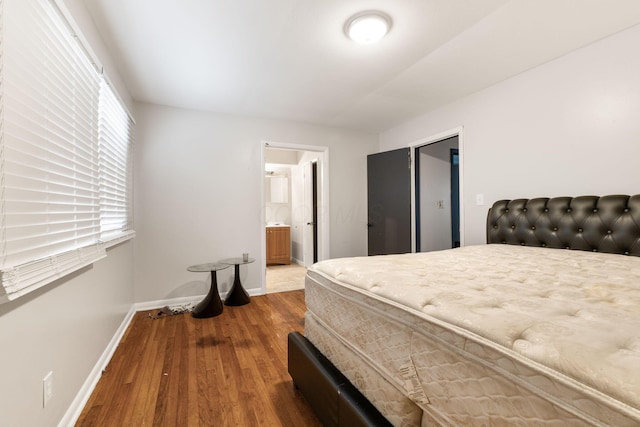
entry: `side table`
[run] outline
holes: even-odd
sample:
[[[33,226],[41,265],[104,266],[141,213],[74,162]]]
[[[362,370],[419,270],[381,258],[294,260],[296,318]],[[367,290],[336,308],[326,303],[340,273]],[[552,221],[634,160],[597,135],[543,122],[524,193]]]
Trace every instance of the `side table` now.
[[[236,258],[230,258],[218,261],[220,263],[235,266],[235,276],[233,285],[224,302],[225,305],[232,306],[238,306],[247,304],[250,302],[250,298],[248,294],[241,284],[239,266],[246,264],[252,263],[256,260],[253,258],[249,258],[245,262],[241,256]]]
[[[195,307],[192,312],[192,316],[196,318],[208,318],[217,316],[221,314],[223,310],[222,302],[219,294],[217,282],[217,271],[225,269],[229,267],[229,264],[215,263],[206,263],[188,267],[187,270],[193,272],[211,272],[211,286],[209,291],[205,298],[199,303]]]

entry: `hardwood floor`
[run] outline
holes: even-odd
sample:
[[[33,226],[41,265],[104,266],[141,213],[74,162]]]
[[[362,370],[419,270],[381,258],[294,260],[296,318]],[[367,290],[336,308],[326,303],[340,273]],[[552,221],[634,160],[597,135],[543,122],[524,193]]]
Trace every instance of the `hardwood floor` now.
[[[148,314],[156,314],[158,310],[137,313],[75,426],[321,426],[304,399],[294,388],[287,370],[287,334],[292,331],[303,331],[304,290],[253,296],[250,304],[238,307],[225,306],[222,315],[208,319],[195,319],[189,313],[152,320]]]

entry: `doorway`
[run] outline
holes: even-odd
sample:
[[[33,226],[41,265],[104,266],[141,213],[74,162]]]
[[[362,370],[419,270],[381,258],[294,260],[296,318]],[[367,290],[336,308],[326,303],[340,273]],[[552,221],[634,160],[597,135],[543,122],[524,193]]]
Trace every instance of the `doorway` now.
[[[264,198],[263,221],[264,226],[263,241],[264,276],[262,289],[266,293],[295,289],[295,281],[303,288],[305,268],[320,260],[328,258],[329,238],[328,209],[328,147],[322,147],[270,142],[263,142],[262,153],[262,161],[265,175],[262,194]],[[291,264],[267,266],[268,251],[267,244],[267,233],[275,230],[270,227],[286,228],[289,232],[288,253]],[[274,186],[275,179],[281,179],[286,189],[281,191],[279,186]],[[273,198],[273,188],[277,188],[274,193],[279,197]]]
[[[414,158],[415,170],[414,174],[415,202],[415,252],[426,252],[453,248],[461,246],[460,229],[460,173],[459,136],[450,137],[419,145],[414,146]]]

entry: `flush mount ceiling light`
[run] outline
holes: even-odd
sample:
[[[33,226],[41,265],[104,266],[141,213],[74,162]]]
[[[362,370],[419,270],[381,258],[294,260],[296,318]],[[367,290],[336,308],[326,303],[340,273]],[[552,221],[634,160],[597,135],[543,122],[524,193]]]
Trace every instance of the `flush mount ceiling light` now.
[[[391,19],[387,14],[377,11],[365,11],[357,14],[351,17],[345,24],[345,32],[348,37],[357,43],[362,44],[371,44],[377,42],[385,36],[391,27]]]

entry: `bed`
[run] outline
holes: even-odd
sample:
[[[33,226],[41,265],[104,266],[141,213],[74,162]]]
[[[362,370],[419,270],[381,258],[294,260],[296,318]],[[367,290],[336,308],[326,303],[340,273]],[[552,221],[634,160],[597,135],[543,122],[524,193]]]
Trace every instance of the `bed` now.
[[[316,386],[327,379],[345,378],[336,388],[338,397],[344,387],[353,387],[352,412],[371,404],[360,418],[360,425],[448,426],[640,426],[640,196],[616,195],[505,200],[494,203],[487,217],[487,244],[427,253],[337,259],[318,263],[309,269],[305,284],[307,309],[304,336],[290,337],[289,370],[293,379],[325,425],[355,425],[342,421],[332,397],[318,397]],[[311,353],[294,350],[309,345]]]

